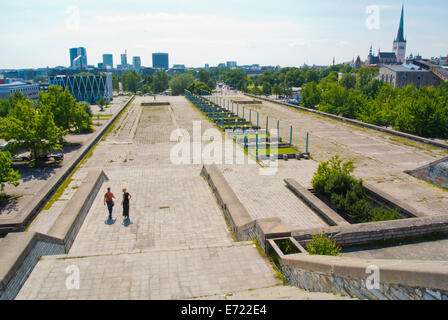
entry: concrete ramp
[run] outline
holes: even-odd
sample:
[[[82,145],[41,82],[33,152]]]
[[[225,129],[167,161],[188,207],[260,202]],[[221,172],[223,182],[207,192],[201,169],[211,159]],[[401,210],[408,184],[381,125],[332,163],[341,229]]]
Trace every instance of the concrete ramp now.
[[[437,186],[448,190],[448,157],[444,158],[417,169],[406,172],[415,177],[431,183]]]

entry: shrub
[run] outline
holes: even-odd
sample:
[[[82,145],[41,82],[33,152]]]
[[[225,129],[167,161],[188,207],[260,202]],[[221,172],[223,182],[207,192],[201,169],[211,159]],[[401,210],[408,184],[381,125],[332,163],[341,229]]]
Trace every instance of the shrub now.
[[[312,236],[312,240],[306,245],[307,252],[311,255],[319,255],[336,256],[340,256],[341,247],[338,246],[328,238],[326,234],[323,232]]]
[[[349,218],[361,223],[366,222],[394,220],[402,218],[397,211],[392,211],[382,208],[375,208],[368,202],[362,180],[357,180],[350,174],[354,171],[353,161],[343,163],[339,157],[335,155],[330,161],[321,163],[313,177],[312,182],[315,193],[322,195],[327,196],[338,211],[345,213]]]

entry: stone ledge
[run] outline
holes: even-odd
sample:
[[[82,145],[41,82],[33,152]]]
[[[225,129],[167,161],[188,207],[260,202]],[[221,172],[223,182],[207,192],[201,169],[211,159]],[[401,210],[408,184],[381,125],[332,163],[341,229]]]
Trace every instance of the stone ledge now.
[[[255,222],[251,217],[232,189],[227,182],[225,178],[216,166],[217,165],[205,165],[202,170],[201,175],[204,176],[212,189],[223,211],[228,213],[227,218],[231,220],[230,222],[235,233],[243,232],[255,226]]]
[[[360,121],[339,116],[304,107],[282,102],[276,101],[269,99],[245,93],[244,95],[255,98],[278,104],[283,105],[304,111],[312,113],[333,119],[339,121],[349,123],[361,127],[375,130],[376,131],[382,132],[401,137],[410,140],[430,145],[444,149],[448,149],[448,144],[435,141],[425,138],[405,133],[379,126],[367,123]]]
[[[10,234],[4,238],[0,245],[0,291],[5,289],[12,278],[13,278],[25,259],[35,246],[37,242],[57,243],[59,241],[47,235],[34,232],[27,232],[23,233],[16,233]]]
[[[303,201],[321,217],[325,222],[331,226],[342,225],[350,225],[350,223],[348,222],[322,201],[302,186],[294,179],[285,179],[284,181],[289,189],[299,198]]]
[[[76,224],[81,222],[80,217],[85,210],[89,210],[90,206],[88,205],[90,200],[96,198],[97,192],[94,191],[108,179],[103,171],[95,170],[97,171],[89,171],[86,178],[69,201],[66,206],[53,225],[48,233],[49,236],[58,240],[59,244],[67,245],[69,238],[74,236],[73,233]]]
[[[170,105],[170,103],[168,102],[147,102],[149,103],[143,102],[145,103],[141,103],[141,106],[163,106]]]
[[[397,284],[412,287],[417,287],[436,290],[448,290],[448,262],[444,261],[423,261],[407,260],[361,259],[340,257],[316,256],[301,254],[281,256],[281,261],[282,265],[288,266],[311,272],[316,272],[331,276],[360,281],[365,281],[371,274],[366,273],[366,269],[370,266],[378,266],[380,273],[380,283]]]
[[[367,195],[372,195],[377,198],[378,198],[382,201],[388,205],[396,206],[400,209],[399,213],[409,218],[418,217],[424,217],[429,216],[425,213],[415,209],[403,202],[384,192],[375,187],[369,183],[363,182],[363,186],[366,191]]]
[[[365,244],[377,241],[397,239],[402,239],[411,236],[422,236],[434,233],[448,233],[448,216],[431,217],[408,219],[389,221],[367,223],[345,226],[335,226],[324,228],[317,228],[313,229],[292,231],[291,234],[297,241],[305,241],[311,239],[312,235],[317,234],[323,231],[334,241],[339,245],[349,246]]]

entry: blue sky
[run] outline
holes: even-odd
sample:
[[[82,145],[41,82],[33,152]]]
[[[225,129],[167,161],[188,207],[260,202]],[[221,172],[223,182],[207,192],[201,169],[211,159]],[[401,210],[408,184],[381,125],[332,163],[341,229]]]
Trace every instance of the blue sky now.
[[[397,33],[402,1],[326,0],[278,0],[274,1],[238,0],[215,1],[207,0],[149,0],[103,1],[73,0],[69,1],[51,0],[1,0],[0,5],[0,44],[0,68],[19,68],[69,65],[69,47],[85,46],[88,54],[88,63],[96,65],[101,59],[103,53],[113,53],[115,64],[119,63],[119,54],[128,51],[128,62],[134,56],[141,56],[143,66],[151,66],[151,53],[160,51],[170,53],[170,64],[182,64],[195,67],[202,66],[206,63],[213,65],[235,59],[240,65],[257,63],[263,65],[297,66],[305,64],[331,64],[334,55],[337,62],[350,61],[360,55],[362,59],[366,58],[370,45],[376,50],[391,51],[394,38]],[[448,4],[447,0],[431,0],[425,1],[407,0],[405,4],[405,35],[408,41],[408,52],[428,57],[448,54],[447,18]],[[366,11],[369,6],[374,6],[372,11]],[[366,21],[375,27],[366,27]]]

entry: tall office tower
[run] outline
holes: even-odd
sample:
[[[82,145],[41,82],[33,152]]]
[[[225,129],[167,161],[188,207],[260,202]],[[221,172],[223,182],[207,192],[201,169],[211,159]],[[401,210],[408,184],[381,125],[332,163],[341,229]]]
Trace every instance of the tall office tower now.
[[[156,69],[161,69],[168,70],[169,68],[169,58],[168,53],[153,53],[152,57],[153,59],[153,68]]]
[[[70,54],[70,67],[73,69],[86,69],[88,65],[87,64],[87,56],[86,49],[83,47],[80,47],[76,48],[72,48],[69,50]]]
[[[397,37],[394,41],[393,44],[393,52],[395,53],[397,60],[397,62],[401,63],[401,64],[406,62],[406,50],[407,42],[405,38],[404,37],[404,5],[403,5],[401,14],[401,18],[398,32]]]
[[[141,58],[139,56],[135,56],[134,58],[133,56],[133,68],[138,72],[140,72],[141,68]]]
[[[113,55],[111,54],[103,54],[103,67],[105,68],[110,67],[110,69],[113,69]]]
[[[237,66],[237,62],[235,61],[229,61],[226,63],[226,67],[229,68],[236,68]]]
[[[121,54],[121,64],[124,69],[127,65],[127,52],[123,54]]]

